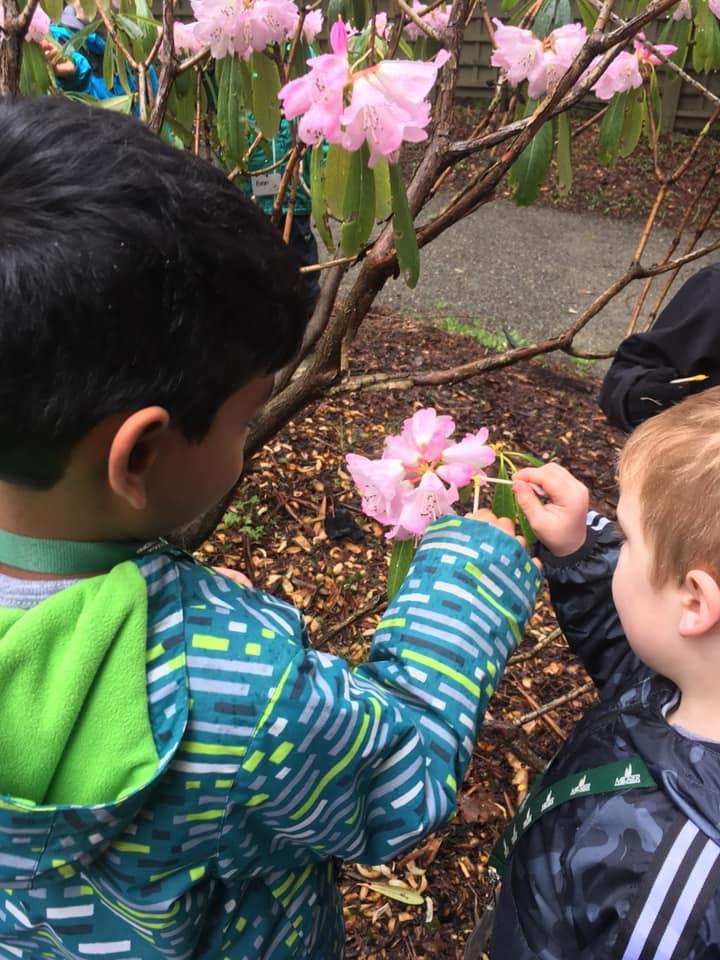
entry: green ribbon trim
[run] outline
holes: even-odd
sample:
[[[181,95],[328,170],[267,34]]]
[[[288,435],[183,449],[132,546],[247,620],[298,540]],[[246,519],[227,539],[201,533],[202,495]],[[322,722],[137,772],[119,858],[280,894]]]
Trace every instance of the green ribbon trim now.
[[[546,813],[569,801],[592,795],[621,792],[631,789],[644,789],[655,788],[657,784],[640,756],[631,756],[611,763],[572,774],[546,787],[542,787],[542,777],[526,795],[513,818],[495,843],[488,860],[488,865],[493,867],[501,876],[506,862],[519,838]]]
[[[0,529],[0,562],[23,570],[41,573],[74,575],[103,572],[137,555],[145,545],[143,541],[101,541],[93,542],[27,537]]]

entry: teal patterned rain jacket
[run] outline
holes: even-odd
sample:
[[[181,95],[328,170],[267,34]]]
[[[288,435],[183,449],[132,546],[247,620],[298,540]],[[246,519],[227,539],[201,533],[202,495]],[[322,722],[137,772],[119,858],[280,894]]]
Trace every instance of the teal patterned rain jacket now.
[[[0,795],[0,958],[45,958],[199,958],[327,960],[342,957],[343,924],[335,873],[337,859],[377,864],[402,854],[451,815],[484,708],[532,609],[539,578],[525,551],[509,535],[477,521],[445,516],[428,529],[407,578],[376,630],[367,662],[351,670],[343,660],[308,647],[300,612],[271,596],[239,586],[172,551],[152,553],[135,561],[146,583],[148,602],[146,684],[150,725],[159,761],[150,782],[111,803],[55,806]],[[28,704],[28,751],[33,751],[32,704]]]

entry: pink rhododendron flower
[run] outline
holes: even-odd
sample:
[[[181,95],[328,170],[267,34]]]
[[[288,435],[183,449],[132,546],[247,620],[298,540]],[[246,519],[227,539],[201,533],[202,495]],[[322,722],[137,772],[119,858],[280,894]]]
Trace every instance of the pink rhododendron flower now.
[[[210,46],[212,57],[219,59],[236,52],[236,22],[238,14],[237,0],[191,0],[191,5],[197,22],[194,30],[202,46]]]
[[[672,20],[677,21],[684,18],[688,19],[692,19],[692,12],[690,7],[689,0],[680,0],[672,15]]]
[[[428,465],[439,459],[448,444],[448,440],[455,428],[455,423],[450,416],[437,414],[433,408],[423,408],[404,421],[400,435],[390,435],[386,438],[383,457],[398,458],[409,478],[414,481],[421,475],[423,464]]]
[[[398,532],[402,530],[415,535],[422,535],[429,523],[446,513],[453,512],[450,507],[458,498],[458,490],[453,486],[446,488],[441,479],[431,471],[424,473],[418,485],[406,496],[398,518]],[[391,535],[397,535],[396,531],[391,531]]]
[[[50,18],[38,4],[31,18],[25,37],[26,40],[38,42],[44,38],[48,32],[50,27]]]
[[[311,43],[317,35],[322,30],[323,22],[323,15],[321,10],[317,9],[309,12],[306,16],[303,23],[303,36],[307,43]]]
[[[316,144],[323,138],[332,143],[339,143],[341,138],[340,120],[344,105],[343,100],[344,89],[349,77],[349,64],[347,58],[347,36],[343,22],[339,19],[330,30],[330,42],[333,53],[320,55],[307,61],[311,71],[283,86],[278,94],[286,117],[290,119],[303,114],[298,126],[299,137],[305,144]]]
[[[437,469],[438,475],[447,482],[462,487],[469,483],[473,477],[482,475],[484,468],[493,463],[496,457],[495,451],[487,444],[488,432],[487,428],[482,428],[475,434],[468,434],[459,442],[446,447],[442,454],[442,463]]]
[[[524,80],[528,79],[528,94],[530,98],[537,99],[547,92],[552,91],[570,66],[585,42],[588,34],[581,23],[573,23],[562,26],[551,32],[543,43],[529,30],[504,25],[496,19],[495,48],[491,60],[492,65],[501,67],[510,85],[517,86]]]
[[[341,142],[345,149],[351,151],[358,149],[366,140],[370,150],[368,165],[373,168],[380,157],[388,157],[393,163],[403,141],[420,142],[426,138],[425,127],[430,123],[430,105],[426,102],[408,110],[384,95],[383,91],[373,84],[370,77],[360,77],[353,85],[351,102],[340,117],[345,130]]]
[[[715,17],[720,18],[720,0],[709,0],[708,4],[711,11]]]
[[[543,54],[543,43],[529,30],[503,24],[498,18],[493,20],[496,27],[495,36],[495,48],[491,57],[491,64],[501,68],[511,86],[517,86],[527,78],[535,87],[544,75]]]
[[[200,46],[210,46],[212,55],[218,59],[235,52],[246,59],[255,51],[261,51],[269,44],[286,40],[294,31],[299,15],[293,0],[191,0],[192,9],[197,21],[193,28]]]
[[[419,142],[427,138],[425,130],[430,121],[430,104],[425,98],[435,81],[439,67],[447,60],[449,54],[443,50],[430,62],[385,60],[373,67],[360,71],[353,83],[351,102],[342,115],[341,122],[346,129],[342,141],[345,150],[357,150],[365,139],[370,149],[369,166],[373,168],[379,157],[388,157],[393,163],[402,141]]]
[[[174,42],[176,50],[182,51],[191,54],[203,49],[203,44],[197,35],[196,28],[197,25],[195,21],[188,23],[180,21],[175,21],[173,25],[174,37]]]
[[[636,55],[623,51],[613,60],[604,73],[592,88],[598,98],[602,100],[610,100],[617,93],[625,92],[632,88],[638,88],[644,83],[640,73],[638,59]]]
[[[384,524],[397,524],[402,508],[402,497],[410,488],[405,479],[405,472],[400,461],[391,459],[372,460],[355,454],[347,454],[346,463],[353,480],[361,493],[363,511],[369,516]]]
[[[436,32],[441,33],[445,30],[449,21],[450,11],[450,6],[446,5],[438,7],[426,14],[422,15],[422,11],[426,9],[427,4],[423,3],[418,0],[413,0],[412,7],[414,12],[421,15],[421,19],[434,29]],[[422,32],[415,22],[410,21],[405,25],[404,29],[405,35],[412,41],[416,41],[422,34]]]
[[[656,66],[663,62],[642,42],[646,39],[644,33],[640,32],[633,40],[633,47],[637,57],[640,62],[646,62]],[[676,52],[677,46],[673,44],[661,44],[653,44],[656,50],[666,56],[670,56]]]

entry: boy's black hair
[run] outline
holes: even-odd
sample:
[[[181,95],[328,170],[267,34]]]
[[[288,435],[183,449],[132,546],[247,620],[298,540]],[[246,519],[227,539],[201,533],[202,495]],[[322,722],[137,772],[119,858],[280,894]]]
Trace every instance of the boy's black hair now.
[[[169,411],[174,426],[193,442],[204,437],[221,403],[252,378],[278,370],[298,351],[306,320],[296,258],[264,215],[212,165],[163,141],[135,119],[50,95],[42,98],[0,98],[0,480],[46,489],[59,481],[72,448],[98,421],[111,414],[158,403]]]

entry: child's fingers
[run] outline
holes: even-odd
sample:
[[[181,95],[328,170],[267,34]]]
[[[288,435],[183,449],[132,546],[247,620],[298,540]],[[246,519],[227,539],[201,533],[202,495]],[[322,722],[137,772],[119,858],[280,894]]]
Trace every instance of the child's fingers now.
[[[538,528],[542,523],[545,511],[545,507],[543,503],[535,492],[531,483],[519,478],[517,472],[513,478],[513,485],[512,489],[519,505],[525,514],[530,525],[537,534]]]
[[[469,516],[473,518],[490,524],[497,527],[510,535],[514,535],[514,523],[510,518],[504,517],[498,517],[490,510],[486,508],[481,508],[470,513]]]
[[[538,468],[523,468],[514,474],[513,479],[530,483],[541,488],[553,504],[578,510],[587,509],[588,495],[587,488],[566,469],[555,463],[550,463]]]

